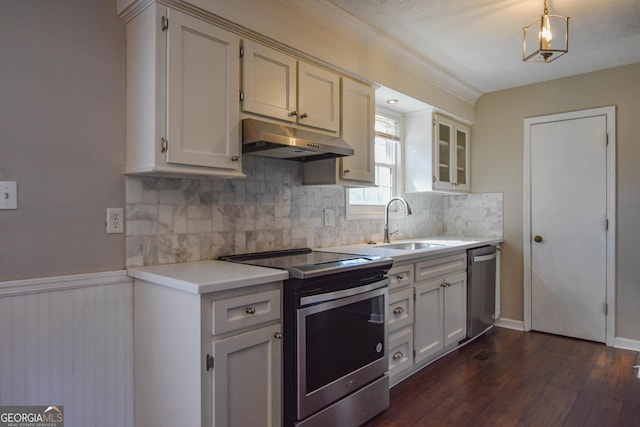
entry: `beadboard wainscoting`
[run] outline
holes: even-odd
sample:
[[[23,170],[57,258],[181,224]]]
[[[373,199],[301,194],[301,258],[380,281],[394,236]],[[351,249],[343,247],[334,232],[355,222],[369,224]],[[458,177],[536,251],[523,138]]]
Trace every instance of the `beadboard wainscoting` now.
[[[124,270],[89,274],[0,282],[0,405],[64,405],[65,425],[72,426],[133,427],[133,303],[132,282]]]

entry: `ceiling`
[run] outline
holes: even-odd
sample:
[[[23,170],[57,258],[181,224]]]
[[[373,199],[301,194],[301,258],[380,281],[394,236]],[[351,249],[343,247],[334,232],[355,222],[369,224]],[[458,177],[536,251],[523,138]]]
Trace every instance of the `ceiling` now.
[[[479,93],[484,93],[629,64],[640,62],[640,0],[548,0],[549,14],[569,16],[569,52],[552,63],[526,63],[522,62],[523,27],[542,14],[544,0],[323,0],[333,6],[321,8],[326,13],[339,14],[342,22],[348,19],[370,27],[390,38],[396,43]]]

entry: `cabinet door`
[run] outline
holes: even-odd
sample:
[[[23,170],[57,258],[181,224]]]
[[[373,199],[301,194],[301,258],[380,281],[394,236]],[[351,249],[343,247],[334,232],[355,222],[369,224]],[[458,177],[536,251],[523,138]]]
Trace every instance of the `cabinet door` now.
[[[243,95],[242,107],[243,111],[253,113],[295,123],[296,100],[297,96],[296,87],[296,59],[290,56],[260,44],[245,40],[243,44],[243,81],[242,85]]]
[[[445,347],[458,342],[466,337],[467,323],[466,312],[467,314],[467,277],[466,273],[459,273],[445,278],[444,295],[444,345]]]
[[[277,324],[213,342],[212,351],[214,358],[212,401],[214,426],[242,427],[249,426],[269,426],[276,427],[281,425],[281,395],[282,391],[281,364],[282,341],[274,336],[281,331],[281,325]]]
[[[238,95],[239,91],[239,39],[236,35],[190,16],[174,10],[169,10],[167,36],[167,126],[168,146],[166,150],[166,163],[211,167],[241,171]]]
[[[302,125],[330,131],[338,133],[340,129],[340,77],[336,74],[305,62],[299,60],[298,65],[298,124]]]
[[[434,188],[441,190],[450,190],[454,189],[452,174],[452,158],[455,152],[454,143],[455,130],[453,121],[440,115],[435,115],[434,126],[434,135],[433,158]]]
[[[454,174],[455,174],[453,182],[455,183],[455,188],[460,191],[470,191],[470,131],[469,127],[460,123],[456,123],[455,130],[455,160],[451,163],[455,165]]]
[[[359,182],[371,185],[375,183],[374,164],[374,148],[375,92],[370,86],[347,78],[343,78],[342,97],[342,137],[355,151],[354,156],[340,158],[341,166],[340,172],[342,180]]]
[[[436,354],[444,347],[443,338],[443,323],[444,315],[443,298],[444,288],[442,285],[442,279],[438,279],[429,281],[415,287],[414,328],[415,363],[425,360]]]

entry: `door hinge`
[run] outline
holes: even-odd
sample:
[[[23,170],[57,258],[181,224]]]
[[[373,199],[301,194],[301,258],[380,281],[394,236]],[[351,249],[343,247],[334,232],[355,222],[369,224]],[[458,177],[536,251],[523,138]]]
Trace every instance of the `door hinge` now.
[[[605,230],[608,231],[609,229],[609,221],[607,218],[605,221]]]
[[[608,315],[608,305],[606,302],[604,305],[604,310],[605,316]]]
[[[239,93],[239,98],[240,102],[243,102],[244,100],[244,93],[241,89]]]
[[[161,23],[161,29],[163,32],[168,30],[169,25],[169,21],[167,17],[166,16],[162,16]]]
[[[161,153],[163,153],[167,152],[168,148],[168,140],[163,137],[161,139]]]
[[[206,371],[209,371],[213,369],[214,367],[214,357],[208,354],[206,356]]]
[[[244,56],[244,47],[242,46],[241,45],[239,49],[240,57],[241,58],[245,57]]]
[[[606,146],[610,145],[609,144],[609,135],[610,134],[606,133]]]

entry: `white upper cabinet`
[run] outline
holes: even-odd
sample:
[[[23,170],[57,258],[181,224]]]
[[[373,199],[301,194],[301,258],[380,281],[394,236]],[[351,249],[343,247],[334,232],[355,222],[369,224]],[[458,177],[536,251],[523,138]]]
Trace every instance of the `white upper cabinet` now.
[[[127,155],[126,174],[189,174],[232,177],[244,176],[241,168],[238,94],[239,90],[239,36],[181,12],[154,3],[127,23]]]
[[[305,163],[304,178],[304,185],[338,184],[352,186],[371,186],[375,184],[374,158],[375,118],[375,90],[369,85],[343,76],[342,83],[342,137],[354,150],[354,155],[341,158],[309,162]]]
[[[243,67],[242,112],[256,114],[303,127],[310,127],[335,133],[340,132],[340,75],[297,59],[284,53],[246,39],[243,43]]]
[[[374,162],[375,114],[375,90],[370,86],[344,77],[342,90],[343,102],[343,112],[342,135],[344,140],[355,149],[355,156],[345,157],[340,159],[341,164],[340,173],[341,178],[349,183],[358,182],[374,186],[375,180]]]
[[[471,187],[470,182],[470,147],[471,143],[469,126],[432,111],[424,111],[408,114],[405,119],[405,142],[404,146],[405,172],[405,191],[410,192],[438,191],[445,192],[469,192]]]
[[[340,119],[341,115],[340,104],[340,76],[329,71],[302,61],[298,61],[298,124],[326,130],[338,133],[340,130]]]
[[[296,122],[296,116],[290,114],[297,109],[297,62],[295,58],[283,53],[251,41],[243,40],[243,96],[242,107],[243,111],[271,117],[280,120],[292,122]]]
[[[469,181],[470,176],[469,169],[469,159],[470,153],[469,149],[470,135],[469,127],[439,114],[435,114],[433,122],[434,132],[434,167],[435,179],[434,186],[436,189],[468,192],[470,188]]]

